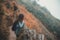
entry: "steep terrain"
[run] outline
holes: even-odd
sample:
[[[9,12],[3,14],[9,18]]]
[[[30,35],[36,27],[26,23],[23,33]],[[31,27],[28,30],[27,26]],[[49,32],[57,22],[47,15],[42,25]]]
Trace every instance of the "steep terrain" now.
[[[15,15],[14,13],[16,12],[13,10],[14,9],[13,5],[15,4],[18,7],[18,10],[17,10],[16,14],[18,16],[19,14],[21,14],[21,13],[24,14],[25,18],[24,20],[27,27],[30,29],[33,29],[36,30],[37,33],[39,33],[39,34],[44,34],[45,35],[45,40],[55,40],[55,36],[54,36],[55,35],[48,31],[47,28],[45,28],[45,26],[42,24],[42,22],[36,18],[34,15],[27,10],[24,5],[21,4],[18,4],[15,1],[10,1],[10,0],[7,1],[5,2],[0,4],[0,5],[2,5],[2,9],[1,10],[3,9],[5,11],[3,11],[4,13],[3,16],[6,19],[6,21],[4,19],[1,19],[2,20],[2,22],[4,22],[7,29],[4,29],[9,31],[9,29],[8,29],[13,24],[13,21],[14,21],[15,17],[13,15]],[[1,27],[5,26],[3,25],[3,23],[1,24],[2,26]],[[1,15],[2,13],[0,13]],[[9,24],[7,25],[7,24]],[[7,27],[8,27],[8,28]],[[4,31],[4,30],[3,30]],[[2,32],[3,33],[3,32]],[[9,32],[8,32],[9,33]],[[12,34],[11,34],[12,35]],[[3,36],[4,36],[4,35]]]
[[[58,39],[60,38],[60,20],[57,19],[51,15],[47,8],[43,7],[42,7],[35,2],[37,1],[24,0],[26,1],[22,0],[18,0],[20,1],[17,3],[22,4],[23,4],[29,12],[31,12],[36,18],[40,20],[47,29],[52,33],[57,36],[57,40]]]

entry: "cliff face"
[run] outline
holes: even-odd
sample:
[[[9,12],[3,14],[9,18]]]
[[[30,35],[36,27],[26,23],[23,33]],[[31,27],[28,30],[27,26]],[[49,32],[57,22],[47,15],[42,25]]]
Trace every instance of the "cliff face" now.
[[[17,4],[17,2],[13,0],[6,0],[5,2],[0,4],[3,7],[0,9],[3,10],[4,13],[2,17],[3,17],[3,19],[1,19],[2,20],[1,25],[2,25],[1,27],[2,27],[1,30],[3,29],[3,26],[6,31],[3,30],[4,32],[1,31],[1,33],[4,33],[3,36],[6,36],[7,35],[7,33],[9,34],[9,32],[8,31],[9,31],[9,27],[14,24],[13,23],[15,19],[18,19],[16,17],[14,17],[15,14],[17,17],[19,14],[21,14],[21,13],[24,14],[25,18],[24,19],[26,26],[31,30],[33,29],[36,30],[36,32],[37,34],[44,34],[45,35],[45,40],[51,39],[51,40],[55,40],[55,38],[54,35],[47,30],[44,25],[42,24],[42,22],[36,18],[33,14],[29,12],[25,7],[24,5],[21,5],[21,4]],[[16,11],[14,11],[14,5],[16,5],[17,9]],[[4,32],[6,32],[6,35],[4,35],[5,33]],[[3,25],[3,22],[4,22],[4,25]],[[1,12],[0,14],[2,14]],[[1,17],[1,15],[0,16]],[[6,19],[6,21],[5,20]],[[7,25],[7,24],[9,24]],[[6,28],[6,29],[5,28]],[[8,30],[8,31],[7,30]],[[6,31],[7,31],[7,32]],[[11,35],[12,35],[12,34]],[[6,37],[7,38],[7,37]],[[20,40],[20,39],[19,40]]]

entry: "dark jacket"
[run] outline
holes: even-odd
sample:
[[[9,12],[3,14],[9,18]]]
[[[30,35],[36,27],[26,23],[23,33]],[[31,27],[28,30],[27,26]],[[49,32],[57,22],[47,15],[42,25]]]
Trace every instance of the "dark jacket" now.
[[[15,22],[14,23],[12,29],[16,34],[17,35],[19,35],[20,31],[24,28],[24,23],[22,28],[21,26],[20,28],[19,23],[18,21],[17,21]],[[17,25],[18,25],[18,26],[17,27]]]
[[[15,30],[19,28],[19,22],[17,21],[15,21],[12,28],[13,31],[17,31]],[[17,27],[17,25],[18,25],[18,26]],[[24,25],[23,26],[24,28]],[[21,28],[20,27],[20,29],[21,29]]]

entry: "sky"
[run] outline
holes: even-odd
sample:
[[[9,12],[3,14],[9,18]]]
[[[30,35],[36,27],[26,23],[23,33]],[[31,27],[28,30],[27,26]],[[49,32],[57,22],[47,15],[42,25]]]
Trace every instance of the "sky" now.
[[[60,19],[60,0],[37,0],[38,4],[41,4],[39,5],[44,6],[50,11],[53,16],[59,19]]]

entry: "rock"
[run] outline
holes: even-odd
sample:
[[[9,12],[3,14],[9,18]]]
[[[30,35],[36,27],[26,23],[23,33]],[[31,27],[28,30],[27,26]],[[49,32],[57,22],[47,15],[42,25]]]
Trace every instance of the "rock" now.
[[[24,27],[24,30],[20,35],[18,38],[18,40],[44,40],[44,34],[39,34],[35,31],[37,30],[27,28],[25,29]]]
[[[37,40],[44,40],[44,34],[37,34]]]

